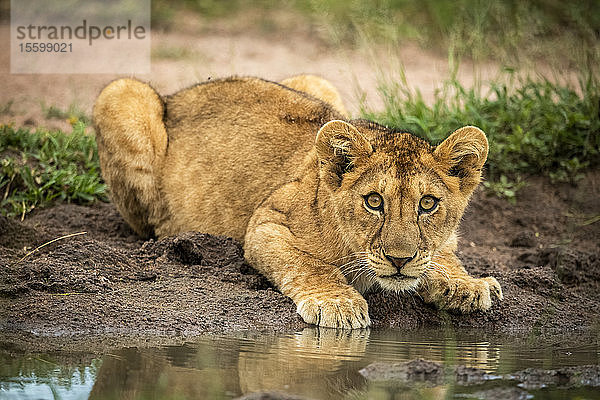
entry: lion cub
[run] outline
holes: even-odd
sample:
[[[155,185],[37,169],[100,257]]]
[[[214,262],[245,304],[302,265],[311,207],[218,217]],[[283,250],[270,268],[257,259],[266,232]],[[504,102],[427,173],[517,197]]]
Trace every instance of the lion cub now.
[[[298,312],[306,322],[327,327],[364,328],[370,324],[367,305],[361,294],[374,286],[393,291],[418,291],[424,300],[443,308],[465,312],[490,309],[493,297],[502,299],[501,287],[493,276],[480,279],[469,276],[455,255],[457,227],[472,192],[478,184],[489,147],[485,134],[476,127],[461,127],[436,148],[409,133],[395,131],[365,120],[346,121],[340,97],[330,83],[314,76],[290,78],[284,85],[255,78],[231,78],[203,83],[162,98],[149,85],[129,78],[111,82],[99,95],[93,112],[103,177],[111,188],[113,201],[125,219],[139,235],[163,237],[191,230],[232,237],[243,242],[247,260],[296,303]]]

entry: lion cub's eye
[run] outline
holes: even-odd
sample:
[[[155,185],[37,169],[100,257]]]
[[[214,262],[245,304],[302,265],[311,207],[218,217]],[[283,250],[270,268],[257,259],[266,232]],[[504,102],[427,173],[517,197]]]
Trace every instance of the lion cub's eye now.
[[[374,192],[365,196],[365,203],[368,208],[379,211],[382,210],[383,206],[383,199],[380,194]]]
[[[422,212],[429,212],[433,210],[437,205],[439,200],[432,196],[428,195],[423,197],[422,197],[419,203],[419,207]]]

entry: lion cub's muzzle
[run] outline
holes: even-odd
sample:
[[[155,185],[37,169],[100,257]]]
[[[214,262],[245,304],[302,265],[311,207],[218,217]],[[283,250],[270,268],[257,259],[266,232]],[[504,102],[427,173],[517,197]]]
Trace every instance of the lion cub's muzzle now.
[[[386,260],[389,266],[384,273],[382,270],[378,275],[378,281],[383,288],[396,291],[409,290],[416,286],[425,272],[427,264],[427,260],[421,257],[417,251],[412,257],[394,257],[384,254]]]
[[[419,278],[424,272],[423,263],[418,261],[424,261],[418,257],[418,251],[412,256],[399,258],[386,255],[384,256],[391,265],[392,272],[394,268],[396,271],[380,276],[383,278],[408,279],[412,279]]]
[[[402,269],[407,263],[411,261],[416,257],[416,253],[411,257],[406,257],[398,258],[387,255],[385,255],[386,259],[391,262],[393,266],[397,269],[397,273],[400,274]]]

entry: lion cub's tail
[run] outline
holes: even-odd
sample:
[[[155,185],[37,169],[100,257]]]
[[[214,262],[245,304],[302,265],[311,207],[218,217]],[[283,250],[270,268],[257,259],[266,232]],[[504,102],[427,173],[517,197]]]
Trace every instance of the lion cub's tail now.
[[[167,146],[167,135],[163,121],[164,103],[156,91],[146,84],[132,79],[120,79],[110,83],[99,95],[93,108],[93,117],[96,130],[99,157],[103,177],[109,186],[112,194],[112,199],[123,217],[138,234],[147,237],[154,235],[154,229],[165,216],[165,205],[160,193],[160,172]]]

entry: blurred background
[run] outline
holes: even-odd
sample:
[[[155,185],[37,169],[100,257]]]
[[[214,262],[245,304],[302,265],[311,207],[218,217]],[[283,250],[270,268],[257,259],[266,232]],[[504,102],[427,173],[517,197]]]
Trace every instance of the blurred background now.
[[[281,1],[261,0],[250,2],[238,0],[153,0],[151,4],[152,30],[152,74],[140,78],[153,81],[161,92],[170,93],[198,81],[235,74],[254,75],[277,81],[297,73],[315,73],[331,80],[342,91],[350,109],[357,115],[364,103],[379,110],[388,91],[378,86],[406,80],[408,87],[420,91],[427,103],[434,101],[435,93],[449,79],[457,78],[467,87],[484,84],[513,72],[550,79],[555,82],[577,84],[579,79],[597,71],[599,58],[600,13],[594,0],[575,1],[541,0],[526,1],[428,0],[421,1],[393,0],[368,1],[346,0]],[[6,86],[1,100],[8,101],[17,94],[47,100],[47,105],[65,107],[78,104],[86,113],[98,88],[113,77],[68,77],[6,76],[8,60],[4,58],[1,80]],[[10,0],[0,0],[1,22],[9,23]],[[3,54],[7,54],[8,31],[6,25],[2,31]],[[38,82],[38,92],[22,92],[28,82]],[[54,82],[49,94],[44,87],[48,79]],[[86,86],[96,90],[88,93]]]
[[[151,83],[161,94],[169,94],[200,81],[233,75],[249,75],[279,81],[296,74],[316,74],[328,79],[338,88],[352,117],[366,117],[384,124],[409,130],[435,143],[460,126],[473,123],[486,131],[492,144],[488,165],[488,189],[511,201],[532,170],[555,181],[577,182],[585,171],[598,166],[600,139],[598,70],[600,57],[600,14],[595,0],[570,1],[552,0],[513,1],[443,0],[382,0],[368,1],[346,0],[261,0],[250,2],[238,0],[152,0],[152,73],[136,77]],[[103,86],[118,76],[107,74],[9,74],[9,58],[4,56],[0,66],[0,125],[14,129],[93,133],[90,118],[93,101]],[[9,55],[10,0],[0,0],[0,54]]]

